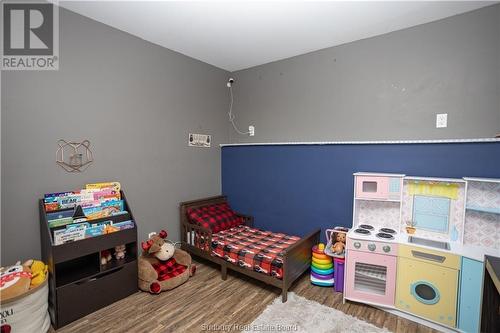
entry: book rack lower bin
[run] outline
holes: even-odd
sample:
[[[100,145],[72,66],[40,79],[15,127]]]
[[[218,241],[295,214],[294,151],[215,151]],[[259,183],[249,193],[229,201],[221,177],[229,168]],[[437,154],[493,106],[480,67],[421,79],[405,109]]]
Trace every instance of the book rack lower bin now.
[[[57,329],[112,303],[128,296],[138,291],[137,256],[138,252],[137,235],[137,226],[129,205],[122,191],[126,214],[118,215],[107,218],[115,223],[127,220],[134,221],[135,227],[59,245],[53,245],[53,232],[48,226],[46,211],[42,200],[40,200],[40,215],[42,258],[49,265],[49,311],[53,327]],[[117,258],[113,248],[120,245],[125,245],[125,258]],[[112,256],[111,260],[102,265],[101,258],[102,252],[107,250]]]
[[[129,296],[137,291],[137,262],[131,262],[110,270],[98,273],[86,279],[82,280],[56,288],[57,305],[57,319],[58,327],[61,327],[114,302]]]

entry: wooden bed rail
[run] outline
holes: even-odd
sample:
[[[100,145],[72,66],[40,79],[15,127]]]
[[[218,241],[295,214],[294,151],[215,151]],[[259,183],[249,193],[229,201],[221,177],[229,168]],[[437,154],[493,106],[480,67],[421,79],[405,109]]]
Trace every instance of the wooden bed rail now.
[[[313,246],[319,244],[321,229],[316,229],[285,250],[283,266],[283,273],[282,302],[286,302],[288,290],[294,281],[298,279],[304,272],[310,268],[311,262],[311,251]]]
[[[182,232],[181,239],[182,243],[185,243],[194,246],[203,251],[210,252],[210,246],[212,238],[212,233],[210,229],[206,228],[193,224],[187,223],[183,223],[181,226],[181,234]]]

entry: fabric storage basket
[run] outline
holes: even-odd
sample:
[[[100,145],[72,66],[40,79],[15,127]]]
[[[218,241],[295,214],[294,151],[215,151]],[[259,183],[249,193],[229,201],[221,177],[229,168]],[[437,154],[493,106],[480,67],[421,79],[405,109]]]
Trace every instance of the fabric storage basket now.
[[[0,308],[1,314],[1,323],[0,325],[2,333],[44,333],[48,331],[50,326],[50,320],[48,310],[48,282],[46,278],[44,283],[35,288],[30,290],[22,295],[11,299],[5,302],[1,302]]]

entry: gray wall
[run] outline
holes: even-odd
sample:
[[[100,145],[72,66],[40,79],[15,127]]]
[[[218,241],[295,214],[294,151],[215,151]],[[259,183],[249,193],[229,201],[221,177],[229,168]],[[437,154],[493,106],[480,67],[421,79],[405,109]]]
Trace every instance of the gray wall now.
[[[179,239],[178,202],[220,193],[220,150],[217,145],[228,140],[225,113],[227,102],[227,92],[224,85],[228,76],[227,72],[168,50],[68,11],[60,9],[60,71],[3,72],[1,81],[2,107],[2,195],[1,258],[6,264],[40,255],[38,207],[36,202],[44,193],[79,188],[87,182],[116,180],[122,183],[139,225],[139,238],[144,239],[148,232],[165,228],[173,239]],[[54,162],[57,142],[60,138],[77,141],[87,139],[91,141],[95,162],[88,170],[80,174],[68,174]],[[213,145],[211,149],[187,148],[188,132],[208,133],[213,135]]]
[[[231,132],[231,142],[321,141],[342,140],[369,140],[491,137],[500,132],[500,4],[472,12],[404,30],[335,47],[240,71],[233,74],[236,80],[234,87],[236,120],[239,127],[245,129],[251,124],[256,126],[256,137],[244,137]],[[448,113],[448,129],[435,129],[435,117],[436,113]]]

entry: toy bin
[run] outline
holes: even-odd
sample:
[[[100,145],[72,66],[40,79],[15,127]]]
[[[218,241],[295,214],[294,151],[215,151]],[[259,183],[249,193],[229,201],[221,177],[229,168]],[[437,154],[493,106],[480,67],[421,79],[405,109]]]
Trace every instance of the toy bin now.
[[[18,333],[37,332],[44,333],[48,331],[50,326],[50,319],[48,311],[48,282],[46,278],[45,282],[23,294],[8,300],[0,303],[1,319],[1,332]]]
[[[345,258],[345,248],[342,252],[336,253],[333,249],[333,245],[339,241],[344,243],[344,249],[345,247],[345,243],[346,235],[349,229],[341,226],[338,226],[332,229],[326,229],[325,232],[327,244],[324,250],[325,254],[333,258]]]
[[[344,280],[344,271],[345,259],[335,258],[334,259],[334,271],[335,291],[338,292],[343,292]]]

